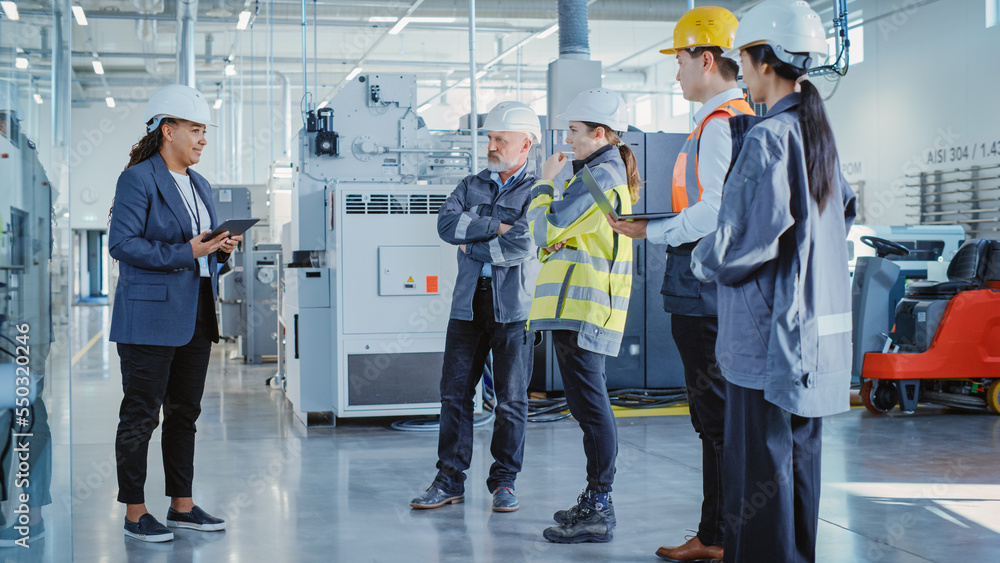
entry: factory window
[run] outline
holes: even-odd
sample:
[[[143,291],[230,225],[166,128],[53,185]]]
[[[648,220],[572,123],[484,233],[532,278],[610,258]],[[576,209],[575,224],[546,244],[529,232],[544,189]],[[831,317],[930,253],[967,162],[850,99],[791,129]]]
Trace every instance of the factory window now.
[[[641,129],[647,129],[654,125],[653,106],[653,101],[650,96],[644,96],[646,97],[638,99],[635,105],[635,124]]]
[[[863,20],[858,20],[848,25],[848,38],[850,42],[849,53],[849,61],[852,65],[860,63],[864,60],[864,31]],[[831,64],[835,61],[837,53],[836,39],[833,37],[827,39],[828,47],[828,52]],[[1000,2],[1000,0],[991,0],[996,2]]]
[[[1000,23],[1000,0],[985,0],[986,6],[986,27],[988,28],[996,26]]]

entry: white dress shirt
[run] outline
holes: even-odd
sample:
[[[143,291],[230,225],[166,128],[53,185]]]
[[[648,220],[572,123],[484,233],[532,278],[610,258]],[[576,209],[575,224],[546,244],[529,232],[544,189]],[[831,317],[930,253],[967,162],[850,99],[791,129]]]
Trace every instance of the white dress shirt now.
[[[648,221],[647,227],[647,237],[652,243],[676,246],[697,241],[716,229],[724,181],[731,162],[732,145],[731,134],[727,120],[721,119],[712,119],[706,124],[702,132],[698,156],[698,175],[703,190],[701,200],[683,210],[676,217]],[[695,121],[699,123],[725,102],[744,98],[743,91],[737,87],[718,94],[707,101],[695,114]],[[689,160],[695,155],[688,155]]]

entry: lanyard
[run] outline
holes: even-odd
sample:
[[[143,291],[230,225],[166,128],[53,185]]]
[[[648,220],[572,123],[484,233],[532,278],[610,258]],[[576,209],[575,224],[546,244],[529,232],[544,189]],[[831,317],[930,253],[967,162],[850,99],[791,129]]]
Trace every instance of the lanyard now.
[[[201,230],[200,211],[198,207],[198,202],[193,183],[189,177],[189,184],[191,188],[193,208],[191,204],[190,204],[175,177],[171,173],[171,177],[182,196],[182,198],[191,218],[195,220],[197,225],[195,231],[195,235],[199,234]]]

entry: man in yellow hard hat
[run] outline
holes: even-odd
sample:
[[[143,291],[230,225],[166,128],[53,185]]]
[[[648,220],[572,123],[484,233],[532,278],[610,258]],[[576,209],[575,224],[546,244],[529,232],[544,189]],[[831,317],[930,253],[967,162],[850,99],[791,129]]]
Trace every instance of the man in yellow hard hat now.
[[[731,48],[738,24],[736,17],[725,8],[705,6],[692,9],[681,17],[674,28],[673,47],[659,52],[676,56],[678,67],[677,78],[685,99],[704,104],[695,114],[696,126],[684,144],[673,171],[672,192],[673,211],[680,213],[675,217],[657,220],[614,221],[609,217],[613,229],[632,238],[648,238],[651,242],[668,245],[666,268],[662,290],[665,311],[671,314],[672,334],[683,362],[692,423],[701,438],[703,453],[703,504],[697,535],[678,547],[659,547],[656,553],[664,560],[678,562],[715,560],[723,558],[722,479],[722,462],[725,398],[725,382],[716,363],[715,346],[718,328],[715,284],[700,283],[690,270],[691,252],[698,241],[716,229],[724,179],[730,165],[732,153],[728,117],[753,113],[736,81],[739,68],[736,62],[722,56],[724,50]]]

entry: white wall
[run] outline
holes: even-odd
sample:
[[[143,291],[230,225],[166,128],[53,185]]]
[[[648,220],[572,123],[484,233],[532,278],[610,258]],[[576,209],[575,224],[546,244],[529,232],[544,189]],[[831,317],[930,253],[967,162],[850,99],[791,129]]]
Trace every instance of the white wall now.
[[[835,132],[839,153],[850,181],[865,181],[865,221],[870,224],[917,224],[916,208],[905,206],[920,201],[904,184],[916,182],[903,176],[941,169],[967,168],[972,165],[1000,165],[1000,157],[982,157],[978,150],[972,159],[972,145],[1000,143],[1000,114],[993,103],[1000,88],[997,53],[1000,46],[1000,26],[986,29],[984,0],[941,0],[921,6],[917,0],[858,0],[864,19],[864,62],[852,67],[827,107]],[[928,152],[942,148],[947,149],[949,161],[942,164],[928,163]],[[968,147],[969,157],[950,162],[950,150]]]

